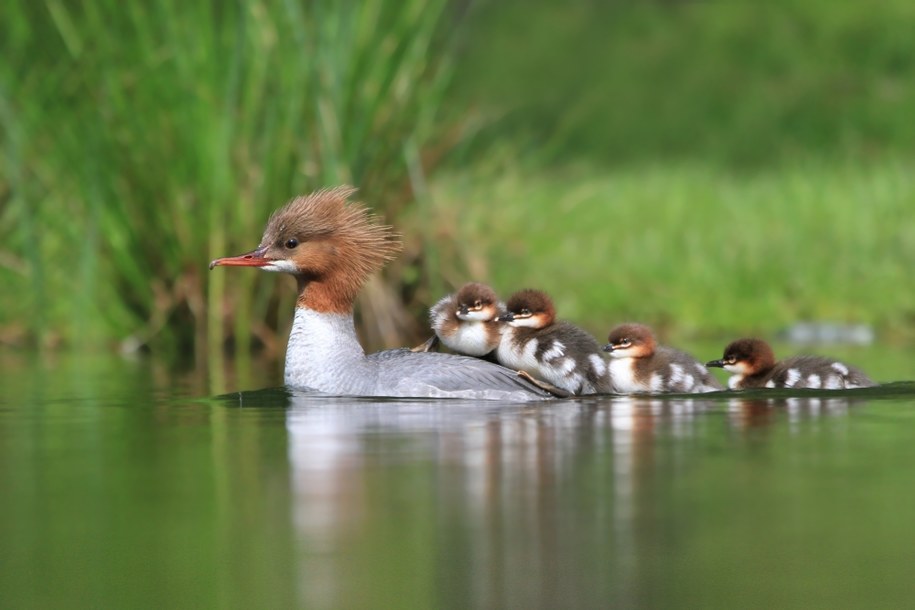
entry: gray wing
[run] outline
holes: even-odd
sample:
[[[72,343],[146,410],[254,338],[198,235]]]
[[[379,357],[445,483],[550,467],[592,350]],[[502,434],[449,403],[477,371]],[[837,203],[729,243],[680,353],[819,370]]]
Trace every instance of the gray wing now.
[[[442,353],[415,353],[405,349],[382,351],[368,356],[368,361],[377,362],[385,378],[379,380],[379,386],[390,388],[393,396],[432,397],[453,397],[477,399],[495,399],[515,401],[526,401],[553,398],[549,393],[521,378],[516,372],[496,364],[476,358]]]
[[[724,389],[720,382],[714,377],[702,363],[688,353],[666,346],[658,348],[655,355],[663,358],[666,362],[670,376],[667,381],[671,391],[689,393],[715,391]],[[674,369],[670,365],[678,365],[678,375],[672,375]]]
[[[856,368],[834,360],[818,356],[801,355],[789,358],[779,362],[770,377],[776,387],[839,389],[862,387],[869,387],[875,385],[863,372]]]
[[[548,331],[553,327],[557,331],[551,334],[561,336],[570,354],[574,354],[576,362],[576,370],[584,372],[583,377],[591,387],[586,393],[606,394],[616,391],[607,372],[607,366],[601,346],[591,334],[578,326],[565,321],[556,321],[552,327],[548,327]],[[537,353],[552,347],[544,343]]]

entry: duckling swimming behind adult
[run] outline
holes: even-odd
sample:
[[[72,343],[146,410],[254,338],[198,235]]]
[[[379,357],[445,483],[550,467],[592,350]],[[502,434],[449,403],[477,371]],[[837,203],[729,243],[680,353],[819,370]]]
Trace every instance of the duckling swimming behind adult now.
[[[834,360],[818,356],[796,356],[777,362],[769,344],[760,339],[746,338],[734,341],[726,347],[722,358],[708,362],[706,366],[723,368],[733,374],[728,381],[728,387],[733,390],[739,390],[753,388],[803,388],[848,389],[874,386],[876,384],[858,369]]]
[[[687,353],[665,346],[659,346],[650,327],[640,324],[629,323],[620,325],[612,329],[608,337],[609,342],[603,349],[610,354],[609,372],[617,391],[624,393],[662,393],[666,392],[697,393],[722,390],[723,386],[712,376],[705,366]]]

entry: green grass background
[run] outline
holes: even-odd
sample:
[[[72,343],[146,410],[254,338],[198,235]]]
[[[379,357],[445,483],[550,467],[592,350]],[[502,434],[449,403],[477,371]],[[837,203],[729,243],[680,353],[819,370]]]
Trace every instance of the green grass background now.
[[[281,355],[292,304],[291,284],[258,273],[207,273],[209,259],[250,249],[270,211],[295,194],[344,181],[361,186],[361,196],[405,232],[406,252],[359,301],[360,327],[371,346],[401,344],[420,336],[426,306],[467,279],[491,281],[502,293],[532,285],[553,293],[561,314],[602,336],[617,321],[637,319],[656,325],[666,339],[771,333],[800,319],[872,324],[886,341],[910,345],[915,334],[913,155],[915,148],[915,5],[899,0],[837,4],[820,0],[719,3],[691,2],[470,2],[372,0],[359,4],[281,0],[220,4],[157,1],[140,4],[10,0],[0,13],[0,284],[0,343],[15,346],[144,349],[167,355],[192,353],[216,375],[226,347],[243,359],[257,346]]]
[[[503,295],[528,286],[545,287],[553,294],[560,316],[576,320],[601,337],[616,323],[634,319],[652,323],[663,335],[684,338],[726,338],[735,332],[771,336],[795,322],[816,321],[844,324],[866,323],[882,330],[886,341],[903,345],[914,339],[915,295],[911,289],[915,249],[915,225],[912,221],[915,181],[906,166],[887,163],[874,166],[806,164],[785,168],[732,173],[712,165],[667,164],[596,172],[593,167],[573,167],[538,175],[509,168],[468,176],[462,173],[445,174],[437,183],[436,198],[441,223],[454,222],[454,240],[471,247],[473,275],[488,276]]]

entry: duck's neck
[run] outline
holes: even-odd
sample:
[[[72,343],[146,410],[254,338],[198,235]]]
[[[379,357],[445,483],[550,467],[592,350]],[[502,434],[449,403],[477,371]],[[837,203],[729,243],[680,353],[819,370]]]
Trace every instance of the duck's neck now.
[[[319,311],[301,305],[301,300],[296,309],[287,348],[284,379],[287,386],[299,388],[309,388],[323,392],[339,394],[369,394],[377,373],[366,359],[364,351],[357,338],[351,311],[343,313]]]

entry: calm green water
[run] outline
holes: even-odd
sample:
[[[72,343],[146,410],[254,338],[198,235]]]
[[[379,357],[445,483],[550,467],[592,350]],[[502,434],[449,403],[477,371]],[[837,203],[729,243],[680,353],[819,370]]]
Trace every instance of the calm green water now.
[[[12,608],[92,607],[97,608],[599,608],[846,608],[910,606],[915,590],[915,382],[901,382],[870,391],[658,399],[602,398],[529,406],[440,401],[380,401],[291,396],[282,390],[245,392],[203,401],[192,377],[183,379],[151,363],[85,357],[46,361],[0,353],[0,606]]]

